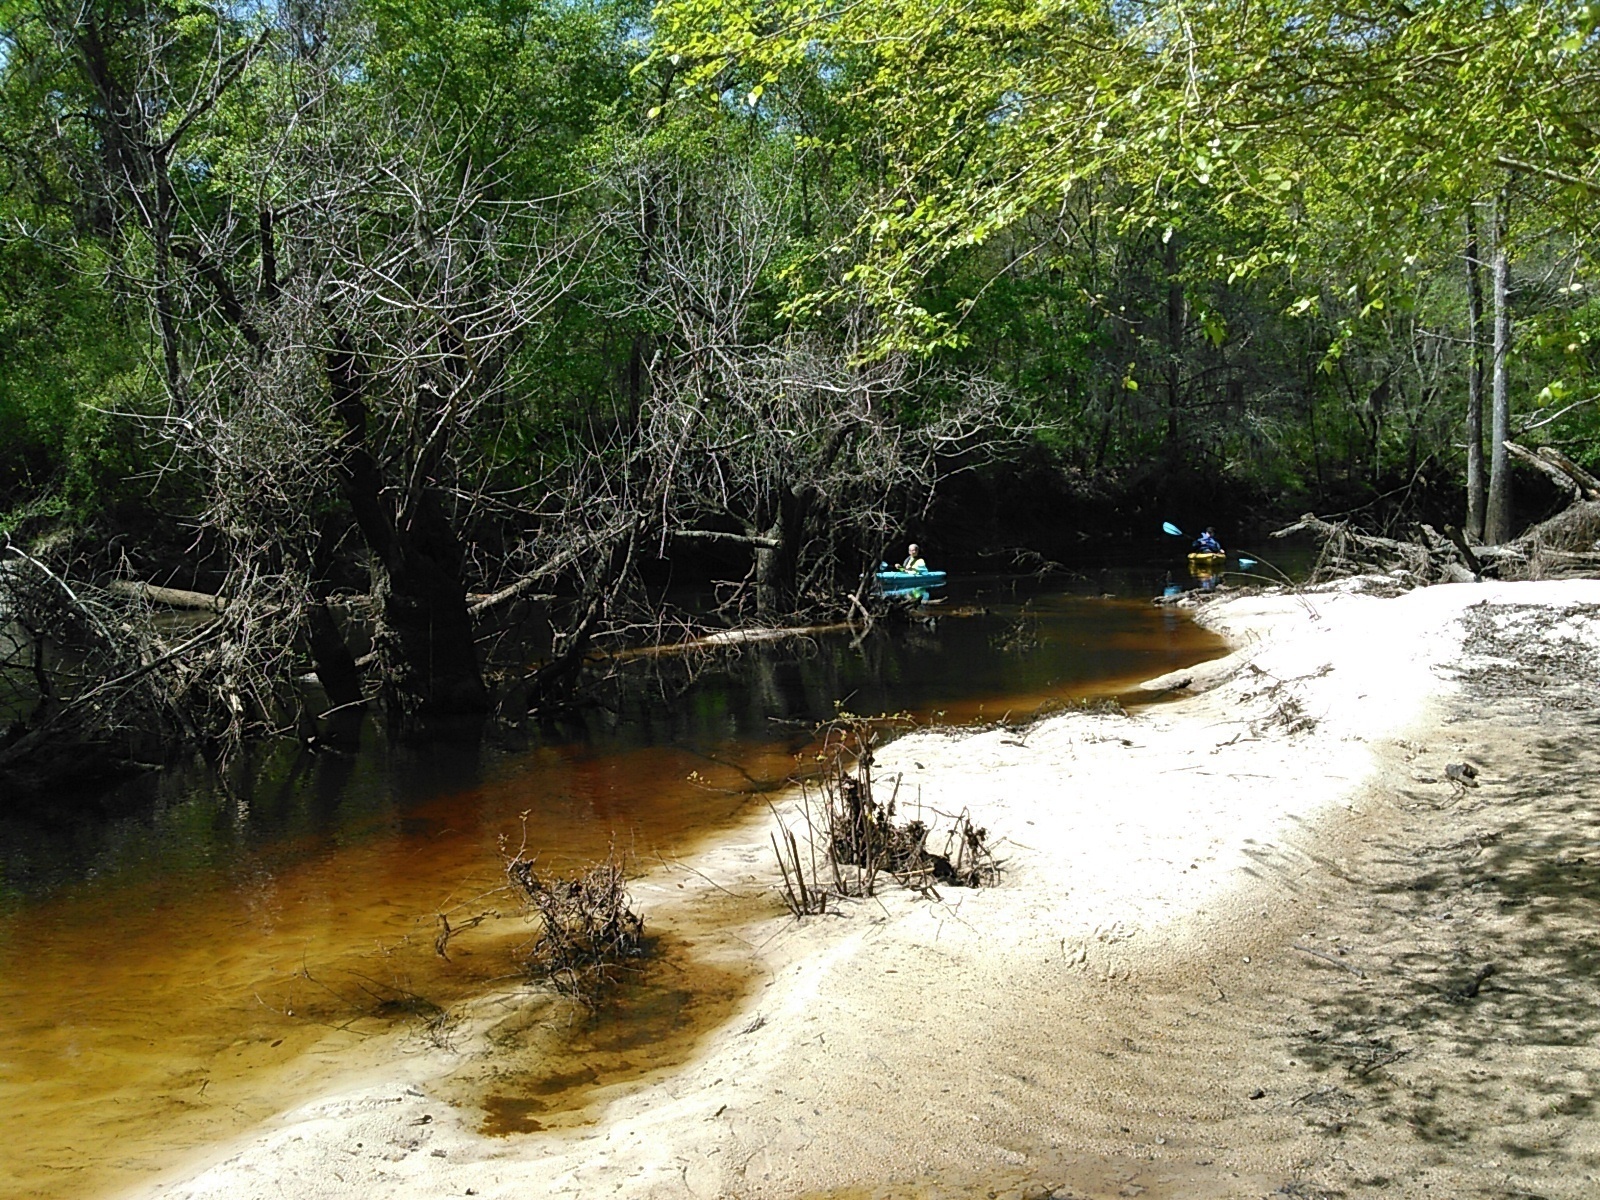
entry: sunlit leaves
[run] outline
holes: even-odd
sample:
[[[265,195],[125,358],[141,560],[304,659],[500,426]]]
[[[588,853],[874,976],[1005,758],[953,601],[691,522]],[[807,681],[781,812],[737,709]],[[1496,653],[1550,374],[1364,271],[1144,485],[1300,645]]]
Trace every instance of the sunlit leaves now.
[[[662,54],[680,55],[679,102],[692,103],[697,89],[807,78],[867,121],[876,152],[877,186],[850,249],[874,264],[858,270],[854,281],[880,290],[886,309],[938,324],[914,302],[915,284],[941,255],[977,245],[1025,214],[1046,209],[1086,182],[1112,176],[1125,186],[1111,215],[1127,229],[1163,217],[1176,198],[1210,205],[1227,220],[1265,224],[1277,253],[1306,255],[1311,238],[1326,239],[1330,216],[1353,257],[1400,263],[1433,233],[1434,212],[1492,191],[1511,160],[1578,181],[1600,178],[1584,109],[1597,85],[1586,50],[1595,12],[1527,2],[1485,9],[1473,0],[1440,0],[1420,6],[1290,0],[1125,6],[1074,0],[1038,5],[1004,0],[953,7],[931,0],[849,3],[668,0],[657,8]],[[1559,57],[1545,49],[1574,32],[1583,36]],[[1231,278],[1248,277],[1257,265],[1244,262],[1227,266]],[[914,205],[886,217],[888,203],[908,196]]]

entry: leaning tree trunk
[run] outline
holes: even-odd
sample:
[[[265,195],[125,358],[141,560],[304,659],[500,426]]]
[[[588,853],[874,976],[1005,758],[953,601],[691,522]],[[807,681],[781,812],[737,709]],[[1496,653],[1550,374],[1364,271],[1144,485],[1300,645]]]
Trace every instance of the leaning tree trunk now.
[[[1465,521],[1465,532],[1470,538],[1482,540],[1484,534],[1486,497],[1482,430],[1484,367],[1482,348],[1483,300],[1475,208],[1469,205],[1466,218],[1467,230],[1466,253],[1469,357],[1467,377],[1468,387],[1468,403],[1465,422],[1467,511]]]
[[[1494,326],[1491,397],[1492,408],[1490,465],[1484,539],[1489,544],[1498,546],[1511,538],[1511,497],[1509,455],[1505,445],[1510,436],[1508,376],[1508,359],[1512,334],[1509,304],[1509,261],[1507,247],[1507,192],[1502,190],[1495,204],[1492,219],[1493,262],[1492,275],[1492,297]]]
[[[559,640],[560,649],[553,659],[529,677],[521,687],[518,702],[533,708],[557,705],[569,699],[577,687],[585,658],[592,645],[594,634],[604,617],[614,588],[631,567],[640,536],[640,522],[636,519],[618,532],[586,582],[575,613],[576,621]]]

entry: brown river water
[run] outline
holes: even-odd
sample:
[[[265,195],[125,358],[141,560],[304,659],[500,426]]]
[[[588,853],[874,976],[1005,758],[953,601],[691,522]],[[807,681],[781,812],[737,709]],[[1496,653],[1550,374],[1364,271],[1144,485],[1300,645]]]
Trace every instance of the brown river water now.
[[[0,1111],[9,1115],[0,1165],[0,1196],[60,1198],[111,1195],[379,1065],[365,1049],[406,1030],[420,1044],[450,1035],[441,1017],[459,1002],[514,987],[513,936],[462,938],[446,961],[433,950],[442,911],[457,923],[500,902],[491,893],[502,881],[502,839],[526,840],[549,870],[594,861],[615,843],[641,871],[720,832],[796,771],[818,723],[841,706],[858,713],[903,712],[948,723],[1023,717],[1054,701],[1121,693],[1141,679],[1221,653],[1221,643],[1180,614],[1140,599],[1106,600],[1048,585],[961,584],[933,626],[880,632],[854,647],[847,633],[744,648],[707,661],[631,663],[597,709],[540,732],[418,747],[396,746],[369,729],[360,753],[309,755],[285,745],[234,768],[227,789],[201,769],[175,769],[75,803],[69,816],[0,811]],[[687,948],[665,938],[642,982],[582,1019],[542,1020],[551,1001],[532,992],[499,1032],[538,1065],[513,1080],[457,1080],[451,1098],[476,1109],[486,1133],[514,1134],[544,1128],[597,1087],[679,1062],[694,1034],[726,1018],[744,982],[692,964]],[[1131,589],[1146,597],[1160,586],[1140,579]],[[955,615],[973,602],[987,613]]]

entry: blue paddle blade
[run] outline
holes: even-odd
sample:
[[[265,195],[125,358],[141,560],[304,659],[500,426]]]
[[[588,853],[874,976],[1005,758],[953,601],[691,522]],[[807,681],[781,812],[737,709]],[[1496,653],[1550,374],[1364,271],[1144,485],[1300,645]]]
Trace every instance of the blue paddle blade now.
[[[1172,523],[1168,521],[1163,523],[1162,527],[1165,533],[1169,535],[1179,537],[1183,536],[1181,529]]]
[[[1241,569],[1248,570],[1256,565],[1258,560],[1240,555],[1238,562]]]

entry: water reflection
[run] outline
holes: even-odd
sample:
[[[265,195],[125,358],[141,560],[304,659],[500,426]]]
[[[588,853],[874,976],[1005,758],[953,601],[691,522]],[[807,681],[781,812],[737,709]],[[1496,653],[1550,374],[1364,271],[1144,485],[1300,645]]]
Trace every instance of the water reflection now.
[[[357,754],[307,754],[288,744],[263,749],[231,769],[225,787],[200,769],[172,770],[78,802],[66,815],[9,813],[0,824],[5,911],[0,916],[0,1109],[31,1115],[8,1133],[8,1162],[26,1194],[75,1197],[129,1182],[186,1147],[217,1140],[294,1102],[347,1065],[367,1037],[482,991],[510,969],[504,947],[466,945],[447,962],[432,952],[437,914],[468,904],[498,883],[499,839],[527,834],[549,868],[595,859],[614,840],[643,858],[681,852],[736,817],[755,794],[789,778],[817,723],[842,707],[859,713],[902,712],[954,721],[1027,712],[1052,699],[1111,692],[1218,652],[1216,640],[1143,600],[1114,601],[996,580],[954,590],[947,607],[856,643],[848,632],[688,656],[645,656],[616,665],[596,704],[547,728],[419,747],[394,744],[369,725]],[[506,1127],[535,1117],[505,1112]]]

